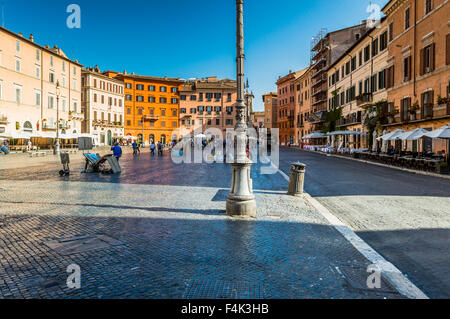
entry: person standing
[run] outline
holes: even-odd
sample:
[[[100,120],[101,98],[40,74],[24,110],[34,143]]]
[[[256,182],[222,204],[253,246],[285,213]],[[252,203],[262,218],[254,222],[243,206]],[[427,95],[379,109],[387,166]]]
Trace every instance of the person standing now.
[[[163,155],[162,147],[162,143],[160,142],[159,141],[157,145],[158,151],[158,155],[161,156]]]
[[[119,145],[119,143],[115,142],[112,148],[110,149],[113,151],[113,155],[117,160],[119,163],[119,160],[122,155],[122,149]]]
[[[32,144],[31,140],[28,140],[27,145],[27,152],[30,152],[32,149]]]
[[[155,148],[156,148],[155,144],[152,140],[151,146],[150,144],[151,155],[154,156],[155,152]]]
[[[133,141],[132,145],[133,151],[133,156],[136,156],[137,154],[138,145],[136,141]]]

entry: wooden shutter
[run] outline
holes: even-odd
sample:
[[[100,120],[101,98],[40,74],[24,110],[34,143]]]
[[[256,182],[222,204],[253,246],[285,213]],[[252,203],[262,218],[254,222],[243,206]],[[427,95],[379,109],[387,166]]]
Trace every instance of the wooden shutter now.
[[[446,65],[449,65],[450,63],[450,34],[447,34],[446,37]]]
[[[422,49],[420,51],[420,75],[424,75],[425,61],[425,51],[426,50]]]
[[[433,43],[430,48],[430,71],[434,71],[435,69],[435,43]]]

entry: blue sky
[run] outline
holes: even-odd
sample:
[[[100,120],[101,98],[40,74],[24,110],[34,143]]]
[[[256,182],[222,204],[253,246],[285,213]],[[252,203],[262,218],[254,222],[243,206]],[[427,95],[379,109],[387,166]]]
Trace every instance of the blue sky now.
[[[77,59],[85,66],[99,65],[100,69],[133,72],[138,74],[187,78],[213,76],[235,78],[235,0],[129,0],[125,1],[113,0],[0,0],[5,2],[5,27],[17,33],[22,32],[26,37],[32,32],[36,42],[40,44],[59,45],[71,59]],[[261,95],[276,88],[275,83],[279,75],[284,75],[290,70],[298,70],[308,65],[310,53],[310,40],[323,27],[330,31],[356,24],[370,15],[365,10],[370,3],[383,6],[388,0],[244,0],[245,28],[246,74],[255,97],[255,110],[263,110]],[[81,29],[69,29],[66,25],[66,8],[71,2],[81,6]]]

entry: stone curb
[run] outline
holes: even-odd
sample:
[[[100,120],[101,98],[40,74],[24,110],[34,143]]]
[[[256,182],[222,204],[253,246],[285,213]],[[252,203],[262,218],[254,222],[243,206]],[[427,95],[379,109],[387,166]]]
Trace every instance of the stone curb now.
[[[343,159],[351,160],[363,163],[370,164],[383,167],[394,169],[419,175],[422,175],[434,177],[448,179],[450,179],[450,175],[445,175],[428,172],[413,170],[399,167],[370,161],[358,159],[348,157],[334,154],[331,154],[313,151],[302,149],[298,149],[307,152],[314,153],[327,156],[330,156]]]

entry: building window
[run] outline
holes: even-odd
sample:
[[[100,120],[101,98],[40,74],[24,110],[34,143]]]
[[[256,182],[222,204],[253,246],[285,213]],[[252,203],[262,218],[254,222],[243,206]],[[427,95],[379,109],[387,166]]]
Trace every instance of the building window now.
[[[180,110],[180,114],[186,114],[186,108],[181,108]]]
[[[364,62],[365,62],[369,61],[370,57],[370,45],[369,45],[365,47],[364,50]]]
[[[228,126],[233,125],[233,119],[226,119],[226,125]]]
[[[394,37],[394,22],[391,22],[389,25],[389,42],[393,41]]]
[[[411,56],[404,58],[403,63],[403,78],[404,82],[410,81],[411,79]]]
[[[127,114],[130,115],[131,113],[131,109],[129,106],[127,109]]]
[[[132,95],[126,95],[125,97],[127,101],[132,101]]]
[[[21,46],[20,45],[20,41],[16,39],[16,52],[19,53],[20,51]]]
[[[421,66],[421,75],[434,71],[435,61],[435,45],[434,43],[430,45],[429,45],[421,50],[420,62]]]
[[[132,84],[130,83],[125,83],[126,90],[127,89],[132,89]]]
[[[378,86],[380,90],[385,88],[386,86],[386,70],[382,70],[378,75]]]
[[[165,121],[162,121],[161,123],[161,127],[165,127]]]
[[[39,63],[40,59],[40,50],[36,48],[36,61],[38,61]]]
[[[138,108],[138,115],[142,115],[143,113],[143,109],[142,108]]]
[[[171,90],[172,93],[177,93],[178,91],[179,90],[175,87],[172,87]]]
[[[155,86],[153,85],[149,85],[148,87],[148,91],[155,91]]]
[[[53,67],[54,65],[54,57],[52,56],[50,56],[50,66]]]
[[[160,92],[167,92],[167,87],[163,86],[160,86]]]
[[[431,12],[433,8],[433,4],[432,0],[425,0],[425,15]]]
[[[20,58],[16,58],[15,65],[15,71],[17,72],[21,72],[21,62]]]
[[[35,90],[35,105],[37,106],[41,106],[41,91],[37,90]]]
[[[49,81],[50,83],[54,83],[55,82],[55,78],[54,73],[50,72],[49,75]]]
[[[137,84],[136,87],[137,90],[144,90],[144,85],[140,84]]]
[[[40,70],[41,72],[40,66],[36,66],[36,78],[40,79],[41,74]]]
[[[186,95],[181,95],[180,98],[180,100],[185,101],[186,99]]]
[[[148,97],[148,102],[151,103],[155,103],[156,100],[155,97],[151,96]]]
[[[136,96],[136,101],[139,102],[144,102],[144,97],[142,96]]]
[[[197,110],[196,108],[191,108],[190,110],[190,114],[195,114]]]
[[[177,127],[177,122],[175,121],[172,122],[172,127]]]
[[[376,56],[378,53],[378,39],[374,39],[372,42],[372,57]]]
[[[166,114],[165,109],[161,109],[161,116],[165,116]]]
[[[159,102],[165,104],[163,103],[167,103],[167,98],[163,97],[160,97]]]
[[[410,7],[405,10],[404,19],[404,28],[405,30],[409,29],[410,25]]]
[[[380,36],[380,52],[385,50],[386,48],[387,50],[387,35],[388,37],[387,31],[383,33]]]
[[[196,101],[197,100],[197,96],[195,95],[191,95],[190,98],[191,101]]]
[[[176,98],[172,98],[171,101],[172,104],[177,104],[178,103],[178,99]]]
[[[54,96],[50,95],[48,97],[48,107],[49,109],[53,109],[54,107]]]

